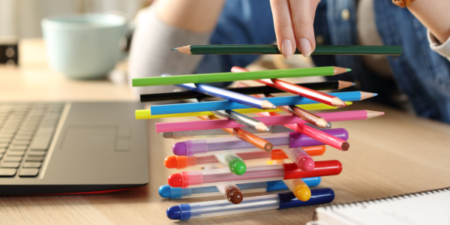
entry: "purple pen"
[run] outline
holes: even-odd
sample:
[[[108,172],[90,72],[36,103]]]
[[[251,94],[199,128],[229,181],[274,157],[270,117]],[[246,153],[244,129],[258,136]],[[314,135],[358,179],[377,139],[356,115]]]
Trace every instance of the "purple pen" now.
[[[255,148],[252,144],[235,137],[228,137],[224,138],[219,138],[203,139],[189,140],[176,143],[172,148],[174,154],[180,156],[192,156],[205,153],[212,152],[230,150],[246,150]],[[305,147],[308,146],[325,145],[323,143],[305,135],[295,132],[291,132],[287,133],[274,134],[261,136],[261,137],[270,142],[275,146],[289,146],[289,148]],[[324,132],[344,140],[348,140],[348,132],[342,128],[333,129],[323,130]]]

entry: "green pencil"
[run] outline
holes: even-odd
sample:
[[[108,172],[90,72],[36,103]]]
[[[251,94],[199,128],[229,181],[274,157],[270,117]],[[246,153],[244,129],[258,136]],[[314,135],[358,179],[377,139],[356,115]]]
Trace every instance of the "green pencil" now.
[[[178,51],[185,54],[190,54],[194,55],[201,54],[281,54],[276,45],[188,45],[186,46],[180,47],[172,49],[172,51]],[[352,46],[344,45],[318,45],[312,55],[369,55],[373,54],[384,55],[400,55],[402,52],[402,48],[399,46],[364,46],[350,45]],[[297,48],[295,54],[302,54]]]
[[[352,70],[338,67],[316,67],[314,68],[288,69],[278,70],[270,70],[233,73],[229,72],[223,73],[199,74],[162,77],[136,78],[132,80],[133,87],[144,86],[169,85],[188,83],[200,83],[221,82],[241,80],[270,79],[281,78],[296,77],[319,76],[332,76],[350,71]]]

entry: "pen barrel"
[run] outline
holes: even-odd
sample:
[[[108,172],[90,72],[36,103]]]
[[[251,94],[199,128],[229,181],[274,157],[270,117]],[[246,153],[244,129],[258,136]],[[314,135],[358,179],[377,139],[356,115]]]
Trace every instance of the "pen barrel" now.
[[[285,173],[284,176],[284,180],[289,179],[294,179],[308,177],[327,176],[340,174],[342,170],[342,165],[339,161],[335,160],[332,160],[328,161],[319,161],[315,162],[315,168],[311,171],[307,172],[302,170],[294,163],[287,164],[283,164]]]
[[[204,165],[209,164],[220,163],[214,155],[207,155],[205,156],[193,156],[189,157],[183,156],[175,156],[176,162],[176,166],[170,166],[166,168],[169,168],[183,169],[190,166]],[[288,159],[288,157],[284,151],[280,149],[275,149],[270,152],[258,151],[241,152],[237,152],[236,155],[240,157],[242,160],[265,159],[277,160],[284,159]],[[305,147],[301,148],[309,155],[312,156],[316,156],[323,155],[327,147],[323,146],[315,146]],[[166,158],[166,162],[172,156],[171,156]]]
[[[227,137],[225,138],[216,138],[204,139],[188,140],[184,142],[178,142],[173,147],[173,154],[181,156],[192,156],[199,154],[218,151],[233,150],[233,151],[247,149],[252,149],[256,148],[252,144],[235,137]],[[324,143],[316,140],[306,135],[295,132],[291,132],[289,133],[285,133],[273,134],[261,136],[265,140],[270,142],[274,146],[282,146],[289,145],[290,148],[323,145]],[[342,128],[333,129],[323,130],[326,133],[344,140],[348,140],[348,132]]]
[[[304,206],[318,204],[329,203],[334,200],[334,194],[333,189],[325,188],[323,189],[315,189],[311,191],[311,196],[310,200],[304,202],[296,199],[294,195],[290,192],[251,197],[246,198],[239,204],[234,204],[230,203],[226,200],[222,200],[187,204],[182,204],[172,207],[167,210],[168,217],[172,219],[184,220],[207,217],[228,215],[235,214],[259,211],[274,209],[280,209]]]
[[[168,185],[164,185],[160,187],[159,194],[160,192],[161,197],[173,199],[190,198],[217,196],[221,195],[221,194],[216,186],[212,186],[192,188],[175,188]],[[275,191],[288,190],[288,188],[281,179],[276,181],[262,182],[247,183],[237,184],[236,186],[244,193],[253,193]],[[309,178],[302,178],[303,182],[310,187],[315,187],[319,185],[321,181],[321,177],[313,177]]]
[[[313,146],[327,144],[312,138],[304,134],[301,134],[297,132],[290,132],[289,135],[290,142],[289,143],[289,147],[292,148],[309,146]],[[348,140],[349,136],[348,137],[348,132],[343,128],[337,128],[335,129],[334,129],[320,130],[325,133],[341,139],[344,140]]]

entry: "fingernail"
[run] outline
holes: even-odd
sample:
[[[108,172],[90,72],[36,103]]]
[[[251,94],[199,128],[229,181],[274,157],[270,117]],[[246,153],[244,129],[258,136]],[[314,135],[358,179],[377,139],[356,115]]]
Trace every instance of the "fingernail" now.
[[[311,55],[312,51],[311,44],[308,39],[304,38],[299,39],[300,47],[302,53],[305,57],[309,57]]]
[[[285,39],[282,43],[282,52],[283,56],[287,59],[291,58],[293,54],[293,50],[292,43],[289,39]]]

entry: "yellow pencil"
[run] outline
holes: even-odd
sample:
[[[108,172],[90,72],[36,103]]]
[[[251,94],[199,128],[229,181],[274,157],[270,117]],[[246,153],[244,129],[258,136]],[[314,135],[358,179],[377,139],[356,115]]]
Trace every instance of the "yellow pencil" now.
[[[136,110],[135,113],[135,117],[137,120],[146,119],[157,119],[161,118],[180,117],[187,117],[208,116],[215,115],[215,114],[209,111],[202,112],[182,113],[171,114],[155,115],[151,115],[150,110],[148,109],[143,109],[141,110]],[[305,110],[322,110],[335,109],[338,107],[331,106],[321,103],[314,103],[316,104],[311,104],[299,105],[297,106]],[[272,109],[264,110],[256,108],[248,108],[246,109],[239,109],[235,110],[236,112],[243,113],[250,113],[271,112],[278,112],[282,110],[278,109]],[[344,102],[348,105],[346,106],[352,105],[352,102]]]

